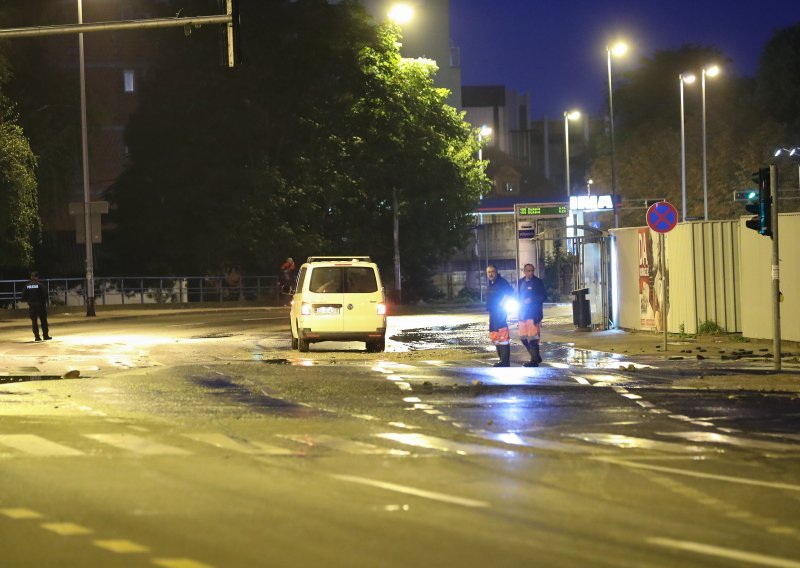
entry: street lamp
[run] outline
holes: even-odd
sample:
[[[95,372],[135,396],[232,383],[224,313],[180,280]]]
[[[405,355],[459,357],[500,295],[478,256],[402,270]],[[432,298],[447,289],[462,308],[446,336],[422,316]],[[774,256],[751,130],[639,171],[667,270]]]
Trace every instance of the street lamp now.
[[[702,68],[701,90],[702,106],[702,133],[703,155],[703,185],[704,207],[704,220],[708,221],[708,198],[707,175],[707,162],[706,139],[706,99],[705,92],[706,76],[713,77],[717,76],[720,72],[719,66],[715,65]]]
[[[607,46],[607,61],[608,77],[609,99],[610,136],[611,142],[611,183],[612,197],[614,209],[614,227],[618,229],[619,223],[617,204],[616,169],[615,162],[614,112],[613,109],[613,95],[611,65],[612,55],[617,56],[623,56],[627,51],[627,45],[623,42],[618,42],[612,46]]]
[[[686,222],[686,211],[687,207],[686,198],[685,143],[684,105],[684,84],[692,84],[696,79],[695,75],[691,73],[684,73],[679,75],[680,87],[680,102],[681,124],[681,180],[682,202],[682,221]]]
[[[84,211],[85,247],[86,261],[87,317],[95,317],[94,279],[91,222],[91,201],[89,179],[88,145],[85,76],[84,44],[83,33],[78,33],[79,45],[79,64],[80,86],[82,153]],[[78,18],[78,24],[83,24],[82,0],[77,0]]]
[[[404,25],[410,22],[414,16],[414,8],[408,4],[400,3],[392,6],[388,13],[389,20],[399,25]]]
[[[393,230],[394,258],[394,273],[396,300],[399,304],[402,300],[402,288],[401,275],[400,252],[399,229],[399,216],[397,192],[397,188],[393,184],[392,192]],[[388,17],[391,22],[401,26],[411,22],[414,16],[414,9],[410,5],[403,3],[392,5],[388,13]]]
[[[571,195],[570,180],[570,163],[569,140],[569,121],[579,119],[581,115],[578,110],[564,111],[565,141],[565,165],[566,163],[565,183],[568,203]],[[573,220],[573,226],[575,223],[573,218]]]
[[[480,162],[482,159],[482,153],[483,139],[488,137],[492,135],[492,128],[487,125],[483,125],[478,132],[478,141],[479,143],[478,158]]]

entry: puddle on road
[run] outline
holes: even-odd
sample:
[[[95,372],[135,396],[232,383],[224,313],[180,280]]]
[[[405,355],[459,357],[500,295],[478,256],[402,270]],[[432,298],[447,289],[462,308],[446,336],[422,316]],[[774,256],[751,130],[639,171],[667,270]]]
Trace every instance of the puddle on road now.
[[[231,377],[221,376],[194,376],[188,377],[192,382],[206,390],[211,396],[223,399],[231,403],[245,405],[253,409],[257,412],[270,413],[278,413],[298,417],[306,418],[319,412],[309,407],[280,398],[271,396],[262,389],[256,390],[235,382]]]

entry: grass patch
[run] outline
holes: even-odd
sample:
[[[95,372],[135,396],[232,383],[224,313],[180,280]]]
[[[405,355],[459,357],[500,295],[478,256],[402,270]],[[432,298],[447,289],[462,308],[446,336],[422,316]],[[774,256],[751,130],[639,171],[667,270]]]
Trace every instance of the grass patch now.
[[[705,335],[722,335],[727,332],[715,322],[707,320],[701,323],[698,327],[697,334],[698,336]]]

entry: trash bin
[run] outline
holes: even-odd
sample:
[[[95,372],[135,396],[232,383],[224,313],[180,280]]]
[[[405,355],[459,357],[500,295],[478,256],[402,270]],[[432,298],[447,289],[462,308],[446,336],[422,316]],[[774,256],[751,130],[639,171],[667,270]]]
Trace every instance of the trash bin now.
[[[589,291],[589,287],[580,289],[573,290],[574,299],[572,303],[573,311],[573,324],[580,330],[591,330],[591,316],[589,300],[586,297]]]

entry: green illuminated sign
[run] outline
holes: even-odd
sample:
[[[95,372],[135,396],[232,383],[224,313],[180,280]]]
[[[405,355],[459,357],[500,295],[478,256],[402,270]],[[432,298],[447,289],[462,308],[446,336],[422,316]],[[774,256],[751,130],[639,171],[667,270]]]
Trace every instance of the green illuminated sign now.
[[[568,212],[568,207],[565,205],[556,205],[552,206],[524,206],[518,208],[518,214],[522,216],[525,215],[529,216],[550,215],[566,215]]]

